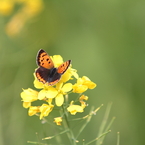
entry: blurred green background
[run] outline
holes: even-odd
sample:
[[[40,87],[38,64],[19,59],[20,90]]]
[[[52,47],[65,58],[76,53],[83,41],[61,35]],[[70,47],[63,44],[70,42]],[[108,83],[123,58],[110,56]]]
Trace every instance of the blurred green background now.
[[[23,88],[34,88],[33,83],[33,74],[34,70],[37,66],[35,60],[37,51],[41,48],[47,51],[49,55],[60,54],[65,60],[72,59],[73,68],[77,69],[80,76],[86,75],[99,86],[93,90],[89,90],[85,94],[89,96],[89,107],[85,109],[88,110],[93,106],[98,107],[102,104],[105,104],[94,117],[81,136],[88,141],[96,137],[108,103],[113,102],[109,119],[115,116],[116,119],[111,128],[112,132],[106,136],[104,144],[116,145],[117,136],[117,132],[120,132],[120,145],[145,145],[144,137],[145,123],[144,111],[145,91],[144,87],[145,81],[145,17],[144,0],[135,1],[129,0],[125,1],[106,0],[102,1],[92,0],[42,0],[18,0],[12,1],[0,0],[0,95],[1,99],[0,104],[0,145],[26,145],[28,140],[34,141],[38,141],[35,133],[37,132],[40,139],[53,134],[51,129],[41,123],[37,116],[29,117],[27,114],[27,109],[23,109],[20,94]],[[43,132],[47,127],[47,132]]]

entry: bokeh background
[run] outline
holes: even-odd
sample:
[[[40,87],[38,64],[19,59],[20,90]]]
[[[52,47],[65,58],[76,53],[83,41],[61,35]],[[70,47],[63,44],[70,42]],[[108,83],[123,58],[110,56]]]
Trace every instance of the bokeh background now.
[[[28,141],[36,141],[51,134],[52,130],[46,126],[42,124],[37,116],[29,117],[27,114],[27,109],[23,109],[20,94],[23,88],[34,88],[33,83],[33,73],[36,66],[35,58],[38,50],[42,48],[47,51],[50,55],[60,54],[65,60],[72,59],[73,68],[77,69],[80,76],[86,75],[99,86],[93,90],[90,90],[85,93],[89,96],[89,106],[87,110],[93,106],[98,107],[102,104],[105,104],[93,118],[85,130],[81,137],[88,141],[96,137],[108,103],[113,102],[109,119],[115,116],[116,118],[111,128],[112,132],[106,136],[104,144],[109,144],[116,145],[117,137],[117,132],[120,132],[120,145],[145,145],[144,137],[145,123],[144,111],[145,91],[145,15],[144,0],[133,1],[129,0],[118,1],[118,0],[103,1],[93,0],[32,0],[0,0],[0,100],[0,145],[26,145]],[[35,135],[37,131],[38,137]]]

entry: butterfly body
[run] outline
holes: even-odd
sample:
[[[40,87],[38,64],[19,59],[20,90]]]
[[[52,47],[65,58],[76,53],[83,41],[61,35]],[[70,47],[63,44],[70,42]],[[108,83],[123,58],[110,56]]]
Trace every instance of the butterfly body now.
[[[39,67],[36,71],[35,73],[38,80],[43,83],[48,83],[48,85],[53,85],[57,83],[59,81],[61,77],[66,71],[70,65],[71,61],[72,60],[69,60],[63,63],[57,68],[54,67],[54,64],[51,58],[50,57],[44,50],[40,49],[38,52],[37,59],[36,57],[37,64]]]

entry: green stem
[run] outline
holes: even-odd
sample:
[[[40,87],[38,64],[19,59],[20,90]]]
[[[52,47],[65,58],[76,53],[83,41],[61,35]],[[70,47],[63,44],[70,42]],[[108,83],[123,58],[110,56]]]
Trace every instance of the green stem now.
[[[86,145],[91,145],[89,144],[93,143],[101,138],[107,134],[111,132],[111,130],[108,131],[102,134],[98,137],[91,141],[85,144]]]
[[[63,108],[62,106],[65,120],[64,125],[65,129],[68,129],[67,135],[72,145],[76,145],[76,140],[72,131],[69,124],[68,120],[68,116],[66,111],[65,110],[64,105]]]
[[[118,131],[117,136],[117,145],[121,144],[120,143],[120,133]]]
[[[43,138],[41,139],[44,140],[51,139],[55,137],[65,133],[69,131],[67,130],[65,130],[53,136],[51,136]]]

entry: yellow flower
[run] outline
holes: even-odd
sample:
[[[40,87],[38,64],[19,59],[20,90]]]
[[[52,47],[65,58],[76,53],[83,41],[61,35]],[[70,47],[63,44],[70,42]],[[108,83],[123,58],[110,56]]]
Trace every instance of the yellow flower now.
[[[40,106],[40,111],[41,115],[40,113],[40,119],[42,119],[44,117],[48,116],[49,114],[52,110],[54,106],[55,105],[49,104],[51,105],[43,104],[44,105]]]
[[[46,98],[55,98],[58,93],[57,89],[51,86],[50,86],[46,88],[45,88],[38,93],[38,99],[41,100],[45,99]]]
[[[31,102],[36,101],[38,98],[38,92],[32,89],[28,88],[29,89],[23,89],[23,93],[22,91],[21,96],[23,103],[23,107],[25,108],[29,108],[27,107],[31,106]]]
[[[73,85],[73,92],[76,93],[81,93],[85,92],[88,88],[87,86],[80,84],[77,83]]]
[[[82,113],[84,110],[83,111],[84,108],[82,106],[78,105],[73,105],[73,101],[69,104],[71,105],[67,108],[68,112],[69,112],[73,115],[74,115],[78,112]]]
[[[88,78],[89,77],[83,76],[82,78],[78,78],[77,83],[76,82],[73,86],[73,92],[76,93],[82,93],[86,91],[88,89],[94,89],[96,86],[97,85]]]
[[[83,76],[82,78],[83,82],[83,86],[84,85],[88,86],[89,89],[94,89],[96,86],[97,85],[88,78],[89,77]]]
[[[86,100],[87,101],[88,100],[88,96],[83,95],[79,98],[80,102],[82,100]]]
[[[68,92],[72,90],[72,84],[70,83],[66,83],[64,86],[63,83],[58,83],[56,86],[56,87],[58,91],[58,93],[55,99],[55,102],[57,106],[61,106],[63,104],[64,100],[63,94],[64,95]]]
[[[41,107],[35,106],[30,106],[28,113],[29,116],[32,116],[41,111],[38,109]]]
[[[77,73],[77,70],[73,69],[71,63],[70,65],[66,72],[61,76],[60,81],[53,86],[49,86],[48,83],[44,84],[38,80],[34,72],[34,76],[35,80],[34,81],[34,86],[38,89],[42,89],[38,92],[36,91],[29,88],[30,89],[23,89],[23,93],[22,91],[21,96],[23,103],[23,107],[25,108],[29,108],[28,115],[30,116],[37,115],[38,112],[40,114],[39,118],[41,119],[44,117],[48,116],[51,111],[53,110],[54,106],[52,103],[55,99],[55,105],[59,107],[63,105],[65,99],[67,100],[68,94],[73,93],[82,93],[86,91],[88,89],[94,89],[96,86],[97,85],[88,78],[89,77],[83,76],[81,79]],[[71,113],[70,114],[74,115],[78,112],[80,113],[84,112],[84,108],[87,106],[86,101],[88,100],[88,96],[82,95],[81,95],[78,101],[81,104],[79,105],[72,104],[75,102],[73,101],[72,100],[69,106],[68,105],[66,100],[65,102],[68,107],[67,106],[67,111]],[[54,63],[54,67],[58,68],[63,62],[63,58],[59,55],[53,55],[55,56],[51,56],[51,58]],[[31,103],[37,100],[41,102],[43,102],[39,100],[43,100],[44,103],[39,106],[32,106]],[[56,117],[55,119],[54,117],[54,121],[57,125],[61,125],[62,119],[62,117]],[[74,78],[78,80],[77,81],[73,86],[71,83],[65,83],[68,81],[74,79]]]
[[[54,117],[54,121],[57,125],[61,125],[62,119],[62,117],[56,117],[55,119]]]

